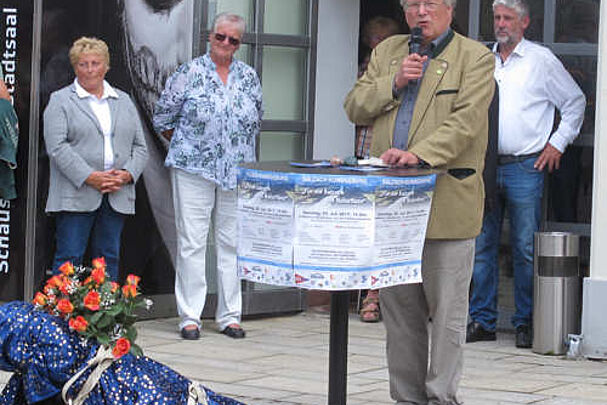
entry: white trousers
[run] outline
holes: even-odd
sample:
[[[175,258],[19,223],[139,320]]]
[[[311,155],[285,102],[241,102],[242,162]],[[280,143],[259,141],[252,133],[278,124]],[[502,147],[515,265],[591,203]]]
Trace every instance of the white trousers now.
[[[207,285],[205,276],[207,239],[211,215],[214,215],[214,231],[217,260],[217,307],[215,317],[218,328],[222,330],[232,323],[240,323],[242,305],[240,281],[237,275],[236,252],[237,222],[237,194],[235,190],[227,191],[198,175],[172,168],[171,175],[177,237],[176,271],[175,292],[178,313],[181,318],[180,329],[188,325],[194,324],[200,327],[201,323],[200,318],[206,301]]]

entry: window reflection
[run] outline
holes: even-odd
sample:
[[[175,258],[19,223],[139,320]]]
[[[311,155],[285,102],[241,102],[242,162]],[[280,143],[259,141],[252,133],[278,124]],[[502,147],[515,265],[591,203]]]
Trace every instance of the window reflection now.
[[[593,159],[592,139],[594,131],[595,116],[596,72],[597,60],[595,56],[561,56],[560,58],[565,67],[576,81],[584,93],[587,101],[584,120],[580,133],[573,145],[569,145],[562,157],[560,163],[560,169],[549,176],[548,220],[558,222],[590,223],[591,215]]]
[[[307,10],[307,1],[303,0],[266,0],[265,5],[264,28],[264,33],[270,33],[294,35],[307,35],[307,23],[308,19]]]
[[[291,160],[304,160],[305,140],[304,135],[300,133],[290,132],[267,132],[265,131],[261,133],[260,140],[260,152],[259,161],[266,161]]]
[[[306,86],[307,54],[305,49],[270,46],[265,46],[263,50],[263,65],[262,82],[265,108],[264,119],[293,120],[299,120],[304,119],[305,110],[304,106]]]
[[[593,162],[593,147],[570,145],[562,156],[560,163],[560,169],[553,172],[548,178],[548,221],[575,223],[591,223]]]
[[[207,28],[212,29],[211,25],[216,15],[223,12],[230,12],[239,15],[245,19],[246,27],[246,31],[249,32],[254,31],[253,22],[254,22],[253,15],[254,8],[253,5],[252,0],[209,0],[208,4],[209,10],[207,25]]]
[[[555,29],[555,36],[556,42],[572,43],[597,43],[598,39],[599,7],[599,0],[557,0],[557,13]]]
[[[252,50],[250,45],[241,43],[239,49],[235,52],[234,56],[235,58],[252,66],[253,64]]]
[[[594,132],[596,99],[597,62],[596,56],[559,56],[565,67],[580,87],[584,93],[587,101],[584,120],[581,130],[581,134],[591,134]]]

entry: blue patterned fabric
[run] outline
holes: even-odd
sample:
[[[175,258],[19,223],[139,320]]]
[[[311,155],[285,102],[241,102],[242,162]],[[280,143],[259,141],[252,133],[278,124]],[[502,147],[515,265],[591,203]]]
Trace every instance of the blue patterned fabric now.
[[[82,367],[88,359],[94,357],[98,347],[97,343],[83,341],[76,333],[70,331],[65,321],[41,311],[35,310],[31,304],[20,302],[13,302],[0,307],[0,369],[15,372],[0,395],[0,405],[11,405],[32,404],[52,397],[60,393],[64,383]],[[134,405],[163,404],[169,405],[186,405],[190,381],[166,366],[144,356],[138,357],[127,354],[114,362],[102,375],[98,383],[85,401],[85,405],[113,405],[117,404]],[[209,405],[244,405],[240,402],[216,394],[206,388]],[[75,397],[89,374],[87,369],[70,390],[69,397]]]
[[[255,70],[241,61],[233,60],[230,66],[227,83],[224,85],[216,71],[216,66],[208,53],[181,66],[167,81],[164,89],[156,105],[153,120],[155,130],[160,133],[167,130],[174,129],[168,153],[165,162],[165,166],[179,168],[194,174],[198,174],[227,190],[236,188],[236,168],[241,163],[255,161],[255,143],[260,129],[262,114],[262,92],[259,80]]]

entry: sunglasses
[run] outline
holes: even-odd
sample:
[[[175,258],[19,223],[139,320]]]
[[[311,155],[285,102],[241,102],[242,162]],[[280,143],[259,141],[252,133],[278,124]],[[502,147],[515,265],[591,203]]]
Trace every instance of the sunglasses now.
[[[226,38],[227,38],[230,45],[234,46],[238,46],[241,42],[240,39],[234,37],[219,33],[215,33],[214,37],[217,41],[222,42],[224,42]]]

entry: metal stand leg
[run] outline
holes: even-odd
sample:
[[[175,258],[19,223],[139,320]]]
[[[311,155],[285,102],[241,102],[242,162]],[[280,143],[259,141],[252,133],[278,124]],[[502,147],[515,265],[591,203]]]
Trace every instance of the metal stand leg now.
[[[330,341],[329,362],[329,372],[328,405],[346,405],[347,379],[347,355],[348,333],[348,315],[350,291],[338,291],[331,293]]]

